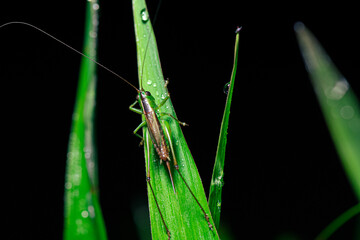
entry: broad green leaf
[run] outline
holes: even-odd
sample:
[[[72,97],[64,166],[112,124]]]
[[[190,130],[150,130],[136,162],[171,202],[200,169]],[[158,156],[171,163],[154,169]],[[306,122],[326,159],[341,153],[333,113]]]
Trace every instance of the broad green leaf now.
[[[172,173],[176,190],[176,194],[174,194],[169,176],[165,166],[160,164],[160,160],[151,143],[151,140],[147,141],[146,136],[146,127],[143,135],[145,139],[144,145],[146,168],[147,171],[149,161],[151,181],[158,202],[165,221],[171,233],[171,240],[179,239],[183,240],[219,239],[216,228],[211,232],[200,208],[186,187],[180,176],[172,165]],[[164,80],[162,72],[155,38],[146,5],[144,0],[133,0],[133,11],[137,49],[138,69],[140,85],[146,90],[151,92],[158,105],[167,95],[167,91],[164,87]],[[214,225],[208,208],[207,201],[200,177],[195,164],[180,127],[178,123],[169,117],[168,120],[172,133],[172,140],[176,157],[182,174],[191,189],[210,218],[211,225]],[[163,224],[150,189],[148,186],[148,196],[151,226],[152,236],[153,239],[167,239],[166,229]],[[161,112],[169,113],[176,117],[175,112],[170,100],[161,107]]]
[[[295,27],[302,54],[314,88],[321,107],[326,121],[346,173],[349,180],[358,199],[360,200],[360,112],[359,103],[347,80],[341,74],[336,68],[329,57],[309,30],[301,23],[297,23]]]
[[[211,211],[216,227],[219,228],[221,210],[222,196],[221,198],[223,184],[224,168],[225,158],[227,139],[227,135],[232,97],[236,74],[238,57],[239,41],[239,33],[241,28],[236,29],[236,36],[234,54],[234,62],[231,76],[230,81],[225,87],[227,92],[227,98],[224,112],[220,132],[219,139],[213,172],[210,188],[209,197],[209,207]]]
[[[81,67],[77,94],[69,143],[66,170],[65,197],[64,239],[69,240],[81,239],[94,240],[103,240],[107,239],[105,227],[99,203],[96,152],[94,141],[94,119],[96,84],[96,67],[95,63],[86,58],[82,58]],[[97,11],[99,6],[96,0],[87,1],[86,24],[84,46],[83,52],[88,56],[94,59],[96,58],[96,54],[98,15]]]

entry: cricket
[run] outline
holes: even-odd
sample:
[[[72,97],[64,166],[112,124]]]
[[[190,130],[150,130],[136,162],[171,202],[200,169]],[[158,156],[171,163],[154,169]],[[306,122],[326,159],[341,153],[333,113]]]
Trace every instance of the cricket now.
[[[141,139],[140,146],[145,142],[152,145],[156,151],[161,164],[164,164],[168,172],[174,194],[177,194],[176,188],[171,170],[171,161],[176,172],[180,177],[204,216],[208,226],[211,231],[213,230],[213,225],[211,224],[209,216],[201,205],[199,201],[181,173],[174,149],[173,140],[168,118],[172,119],[182,126],[187,126],[187,124],[178,120],[178,119],[169,113],[161,112],[161,108],[170,98],[168,91],[166,97],[157,104],[155,98],[150,92],[145,90],[143,86],[143,71],[151,35],[149,35],[142,63],[142,69],[140,79],[140,88],[136,87],[129,81],[112,70],[103,65],[94,59],[75,49],[69,45],[43,30],[38,27],[26,22],[8,22],[0,26],[0,29],[10,25],[24,25],[34,29],[46,35],[66,47],[97,64],[98,66],[116,76],[136,91],[137,93],[135,102],[129,106],[129,110],[143,116],[145,120],[141,122],[133,132],[133,134]],[[146,176],[146,181],[157,207],[158,212],[160,216],[168,238],[171,239],[171,233],[161,209],[162,208],[157,199],[152,183],[150,173],[150,160],[148,160],[148,166]],[[144,137],[137,133],[142,128],[144,135]],[[164,81],[166,90],[167,90],[168,80]],[[150,146],[147,146],[148,156],[150,150]],[[140,108],[134,106],[139,104]],[[146,141],[143,140],[145,136]]]

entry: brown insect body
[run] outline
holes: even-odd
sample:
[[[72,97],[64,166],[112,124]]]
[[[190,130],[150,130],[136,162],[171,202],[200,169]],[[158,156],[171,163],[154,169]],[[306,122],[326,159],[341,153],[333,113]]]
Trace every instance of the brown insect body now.
[[[158,111],[158,107],[155,103],[155,100],[148,91],[139,91],[138,100],[141,107],[144,115],[145,115],[145,119],[153,145],[154,146],[161,161],[164,161],[167,167],[171,181],[174,192],[175,194],[176,192],[170,166],[170,153],[166,140],[162,126],[159,120],[160,118],[160,114]]]

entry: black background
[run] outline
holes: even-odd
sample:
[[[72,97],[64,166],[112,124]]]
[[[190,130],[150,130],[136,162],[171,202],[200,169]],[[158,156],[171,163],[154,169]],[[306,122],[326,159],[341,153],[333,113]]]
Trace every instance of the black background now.
[[[155,27],[164,76],[170,79],[169,90],[179,119],[190,124],[183,131],[198,167],[206,192],[209,187],[225,99],[223,88],[231,74],[236,26],[242,26],[238,70],[230,121],[223,193],[222,224],[236,239],[287,239],[312,239],[332,220],[357,202],[345,175],[326,126],[300,55],[293,29],[294,22],[302,21],[317,37],[356,92],[360,93],[359,76],[359,41],[357,8],[343,2],[316,6],[311,2],[281,4],[253,2],[167,1],[163,0]],[[63,193],[66,153],[81,57],[40,33],[25,26],[10,26],[0,30],[1,128],[2,198],[6,200],[4,206],[5,234],[12,239],[62,239]],[[143,151],[132,133],[141,119],[127,109],[137,93],[107,72],[99,70],[97,106],[97,132],[101,202],[109,239],[137,239],[132,214],[134,207],[147,204]],[[11,1],[0,6],[0,24],[10,21],[25,21],[44,29],[77,49],[82,47],[85,1]],[[136,52],[131,5],[131,1],[102,1],[100,7],[99,50],[98,61],[137,84]],[[352,239],[356,221],[352,220],[335,234],[333,239]],[[149,13],[153,15],[159,1],[148,1]]]

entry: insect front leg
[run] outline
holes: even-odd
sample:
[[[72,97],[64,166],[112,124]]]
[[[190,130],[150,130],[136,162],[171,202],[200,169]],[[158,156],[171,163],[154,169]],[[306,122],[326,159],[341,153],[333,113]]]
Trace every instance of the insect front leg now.
[[[137,99],[134,103],[129,106],[129,110],[130,110],[138,114],[141,114],[142,116],[143,113],[141,109],[134,108],[134,107],[138,102],[138,101]]]
[[[168,94],[160,103],[155,110],[157,110],[161,108],[168,100],[170,97],[169,92]]]
[[[140,146],[143,145],[144,140],[142,136],[137,133],[142,127],[146,126],[146,121],[142,121],[144,122],[141,122],[139,126],[133,131],[133,134],[141,139]],[[134,103],[129,106],[129,110],[133,111],[134,112],[142,115],[143,113],[141,109],[134,108],[134,106],[138,103],[137,99]]]
[[[187,123],[183,122],[182,122],[172,115],[168,113],[160,113],[160,116],[164,117],[162,116],[168,116],[172,118],[180,124],[180,125],[185,126],[189,126]]]
[[[169,116],[175,120],[176,121],[183,126],[190,126],[184,122],[179,121],[177,118],[172,115],[168,113],[160,113],[161,116]],[[157,107],[156,110],[158,110],[169,100],[170,96],[169,92],[168,94],[160,103]],[[165,83],[165,88],[168,83],[168,79]]]
[[[141,139],[140,146],[143,145],[144,139],[142,136],[137,133],[139,130],[145,126],[146,126],[146,121],[144,120],[133,132],[133,134]]]

